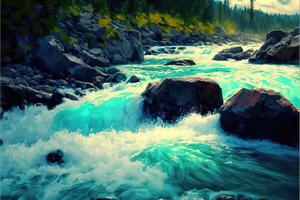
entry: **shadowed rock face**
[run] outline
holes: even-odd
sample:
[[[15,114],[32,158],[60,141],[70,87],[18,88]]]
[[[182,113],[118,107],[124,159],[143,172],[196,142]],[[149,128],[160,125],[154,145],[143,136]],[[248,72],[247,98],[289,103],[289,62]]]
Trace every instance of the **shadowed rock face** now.
[[[281,31],[273,31],[268,34],[267,33],[266,41],[257,53],[252,56],[249,60],[249,62],[256,63],[274,63],[295,64],[299,64],[299,50],[300,42],[299,28],[297,28],[290,33],[286,33]]]
[[[183,115],[187,114],[191,112],[195,112],[203,114],[207,114],[208,112],[212,112],[219,108],[223,102],[222,95],[222,91],[219,85],[215,82],[209,79],[198,77],[184,77],[180,78],[169,78],[157,83],[149,84],[143,94],[144,100],[144,112],[147,117],[154,118],[158,117],[168,122],[173,122]]]
[[[226,131],[230,132],[242,138],[263,139],[271,140],[279,143],[293,146],[299,144],[299,137],[298,133],[299,127],[299,112],[288,100],[278,93],[272,91],[260,90],[254,90],[242,89],[228,100],[222,107],[220,111],[221,116],[220,120],[222,128]]]

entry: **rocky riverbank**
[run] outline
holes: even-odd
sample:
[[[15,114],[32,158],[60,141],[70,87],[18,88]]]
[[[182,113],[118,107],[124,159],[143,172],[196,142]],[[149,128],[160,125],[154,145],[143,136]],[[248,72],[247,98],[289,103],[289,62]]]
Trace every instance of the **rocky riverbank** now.
[[[12,55],[4,54],[1,59],[2,68],[1,73],[1,117],[3,112],[15,107],[24,108],[24,106],[32,104],[45,105],[50,109],[63,102],[64,97],[75,101],[84,94],[84,89],[93,90],[101,89],[104,83],[118,83],[123,81],[134,82],[140,81],[138,77],[126,77],[126,75],[111,67],[118,64],[137,63],[144,61],[144,53],[149,54],[150,47],[156,45],[199,45],[220,44],[230,42],[250,42],[255,40],[243,34],[228,35],[222,27],[217,27],[214,34],[209,35],[201,33],[192,33],[186,34],[181,32],[173,31],[166,33],[158,26],[142,27],[128,27],[116,21],[110,22],[115,31],[113,34],[105,27],[100,25],[98,21],[101,17],[86,7],[84,7],[79,15],[71,15],[64,18],[57,18],[57,23],[59,31],[54,31],[49,35],[40,36],[36,38],[29,32],[26,36],[16,33],[11,35],[14,39],[19,47]],[[12,46],[5,40],[2,45],[8,49]],[[164,52],[175,53],[171,50],[164,50]],[[177,50],[179,51],[184,49],[184,47]]]

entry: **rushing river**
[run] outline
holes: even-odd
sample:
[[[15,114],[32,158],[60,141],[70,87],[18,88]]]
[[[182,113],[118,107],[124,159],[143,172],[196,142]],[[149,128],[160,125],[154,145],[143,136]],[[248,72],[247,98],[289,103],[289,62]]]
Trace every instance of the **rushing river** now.
[[[5,114],[1,122],[1,137],[5,143],[1,147],[1,199],[50,199],[95,199],[101,197],[116,197],[120,199],[131,199],[136,200],[155,199],[213,200],[220,194],[230,194],[246,196],[253,199],[290,200],[298,200],[299,176],[299,150],[266,141],[242,140],[224,133],[220,127],[218,114],[203,116],[192,114],[182,119],[174,125],[145,121],[142,117],[142,101],[141,94],[149,82],[156,81],[167,77],[198,76],[208,77],[219,83],[222,88],[225,101],[241,88],[263,88],[278,91],[291,101],[296,107],[300,109],[300,96],[299,92],[300,76],[298,67],[283,65],[257,65],[249,64],[245,61],[212,61],[213,55],[225,47],[205,46],[203,47],[190,47],[178,54],[162,54],[155,56],[146,56],[144,63],[118,66],[118,68],[129,76],[134,75],[141,77],[142,81],[138,83],[114,85],[116,86],[105,85],[105,89],[95,92],[89,92],[78,101],[67,101],[50,111],[43,107],[28,106],[23,112],[17,109]],[[65,156],[65,163],[61,166],[46,164],[45,154],[57,149],[63,149]],[[178,58],[191,58],[198,64],[194,66],[164,66],[165,62]]]

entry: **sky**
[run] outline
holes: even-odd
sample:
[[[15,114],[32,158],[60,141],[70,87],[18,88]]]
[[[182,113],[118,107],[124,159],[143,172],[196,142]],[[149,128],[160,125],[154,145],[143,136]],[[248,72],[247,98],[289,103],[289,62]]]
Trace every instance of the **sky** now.
[[[255,9],[259,9],[266,12],[271,13],[276,13],[289,14],[298,13],[300,12],[299,3],[300,0],[255,0]],[[244,5],[248,6],[250,1],[251,0],[230,0],[231,5],[246,6]]]

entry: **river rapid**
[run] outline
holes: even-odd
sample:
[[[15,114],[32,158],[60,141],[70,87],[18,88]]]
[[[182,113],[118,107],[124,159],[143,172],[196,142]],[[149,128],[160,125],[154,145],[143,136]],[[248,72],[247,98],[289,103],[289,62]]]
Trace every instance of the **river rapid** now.
[[[59,199],[67,200],[74,199],[96,199],[102,197],[113,197],[124,200],[160,199],[205,200],[214,200],[219,194],[232,194],[240,197],[244,195],[251,199],[290,200],[298,199],[299,179],[299,149],[284,146],[267,141],[243,140],[225,133],[220,127],[218,114],[203,116],[193,113],[181,119],[175,124],[165,124],[158,120],[154,122],[143,119],[141,94],[149,83],[169,77],[196,76],[208,77],[216,81],[222,87],[224,102],[241,88],[260,88],[271,89],[280,93],[288,99],[299,109],[300,105],[300,72],[298,66],[288,65],[260,65],[250,64],[246,61],[213,61],[212,57],[225,46],[202,46],[198,47],[188,47],[178,54],[163,54],[146,56],[144,63],[116,66],[128,76],[135,75],[141,78],[141,82],[115,85],[105,85],[103,90],[88,93],[77,101],[68,100],[51,111],[42,106],[29,106],[23,110],[15,109],[4,114],[1,124],[1,137],[5,143],[0,147],[1,171],[1,199],[42,199],[46,200]],[[46,164],[45,154],[57,149],[62,149],[65,155],[65,162],[62,166]],[[166,62],[180,58],[192,59],[198,64],[193,66],[163,66]],[[254,44],[243,48],[257,48],[260,44]]]

